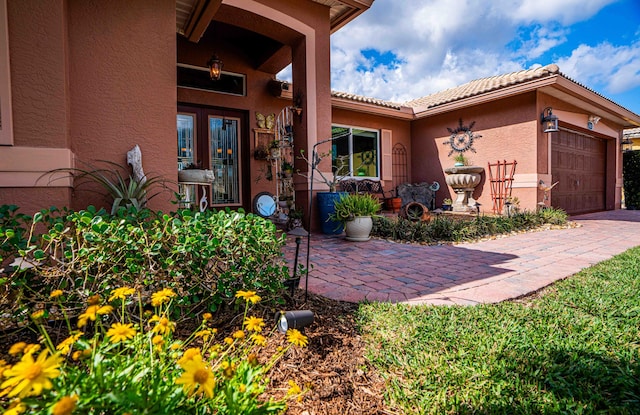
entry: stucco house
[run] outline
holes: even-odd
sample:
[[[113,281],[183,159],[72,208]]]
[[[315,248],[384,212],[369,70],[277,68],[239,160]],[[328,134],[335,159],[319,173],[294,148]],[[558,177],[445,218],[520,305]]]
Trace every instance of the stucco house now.
[[[560,182],[551,194],[551,204],[573,213],[620,208],[622,130],[640,126],[639,116],[563,75],[556,65],[473,81],[461,86],[402,104],[333,91],[330,86],[330,35],[367,10],[374,0],[103,0],[0,0],[0,204],[17,204],[27,212],[54,205],[79,209],[91,204],[105,206],[105,200],[91,192],[74,189],[70,180],[41,180],[45,172],[102,159],[126,164],[126,154],[136,143],[141,149],[145,173],[165,177],[178,184],[178,170],[191,162],[214,172],[213,186],[193,185],[194,201],[205,196],[208,206],[253,209],[255,197],[265,192],[295,195],[295,206],[307,206],[309,195],[308,164],[297,156],[302,149],[308,155],[319,141],[319,152],[334,151],[333,169],[344,167],[343,174],[380,180],[388,192],[401,183],[439,181],[438,204],[452,193],[444,184],[444,169],[452,164],[445,142],[459,125],[470,126],[479,137],[470,156],[474,165],[485,167],[499,160],[517,161],[512,191],[524,208],[535,209],[544,196],[539,183]],[[289,158],[300,173],[285,183],[279,180],[283,166],[263,153],[275,139],[291,144]],[[491,211],[492,201],[487,171],[474,194],[484,210]],[[559,132],[544,133],[540,117],[549,107],[559,119]],[[149,202],[152,208],[172,211],[174,195],[169,192]],[[276,74],[291,63],[292,83],[276,81]],[[223,64],[218,79],[212,81],[208,63]],[[318,168],[331,175],[332,162],[326,158]],[[339,144],[328,139],[338,134],[346,141]],[[283,135],[283,121],[290,130]],[[313,190],[327,190],[316,183]]]

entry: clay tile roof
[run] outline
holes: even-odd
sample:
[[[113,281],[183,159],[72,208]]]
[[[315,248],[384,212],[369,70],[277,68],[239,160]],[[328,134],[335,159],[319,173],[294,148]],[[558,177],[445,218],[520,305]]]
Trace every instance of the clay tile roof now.
[[[561,75],[558,66],[553,63],[547,66],[494,76],[471,81],[462,85],[406,102],[404,105],[411,107],[423,107],[430,108],[447,103],[474,96],[510,86],[553,75]]]
[[[331,94],[333,98],[337,98],[349,100],[388,108],[400,110],[401,106],[400,104],[382,100],[349,93],[336,91],[332,90]]]
[[[640,128],[633,128],[631,129],[627,129],[623,131],[623,133],[631,138],[640,138]]]

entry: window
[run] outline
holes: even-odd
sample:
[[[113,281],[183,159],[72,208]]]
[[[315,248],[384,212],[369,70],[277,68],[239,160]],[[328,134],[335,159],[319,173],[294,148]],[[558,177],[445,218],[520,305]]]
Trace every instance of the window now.
[[[379,178],[380,174],[379,145],[379,131],[352,127],[332,126],[332,165],[334,173],[340,176],[347,176],[367,178]]]
[[[204,90],[240,96],[246,96],[246,76],[244,75],[223,71],[220,80],[216,81],[212,81],[210,77],[210,73],[207,68],[179,63],[177,65],[177,85],[180,87]]]

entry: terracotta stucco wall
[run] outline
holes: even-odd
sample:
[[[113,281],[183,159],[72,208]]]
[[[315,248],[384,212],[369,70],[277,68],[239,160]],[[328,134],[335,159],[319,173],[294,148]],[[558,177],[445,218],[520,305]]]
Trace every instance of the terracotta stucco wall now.
[[[147,0],[131,2],[124,0],[96,1],[74,0],[68,2],[69,62],[69,79],[71,122],[70,126],[71,146],[78,160],[85,161],[104,159],[126,164],[126,154],[136,143],[141,147],[144,172],[150,176],[162,176],[176,182],[175,151],[176,78],[175,71],[176,52],[175,41],[175,2],[168,0]],[[151,201],[150,207],[166,210],[172,209],[172,192],[166,192]],[[81,208],[87,201],[98,204],[102,202],[100,197],[80,190],[75,208]]]
[[[537,175],[537,131],[539,127],[536,112],[535,92],[488,103],[413,121],[411,130],[412,142],[411,152],[412,162],[412,175],[415,182],[427,182],[438,181],[441,185],[441,190],[437,194],[437,205],[441,204],[444,198],[454,198],[454,193],[445,183],[445,169],[454,165],[453,155],[448,157],[451,147],[443,142],[448,141],[450,134],[447,128],[454,129],[458,127],[460,118],[466,127],[475,122],[472,131],[482,136],[474,141],[475,152],[468,151],[463,154],[470,160],[471,164],[483,167],[485,171],[482,175],[482,180],[474,192],[474,196],[482,206],[481,210],[490,212],[492,207],[491,193],[488,172],[488,162],[494,163],[499,160],[517,161],[516,174],[518,179],[514,185],[513,196],[519,197],[522,207],[535,209],[537,190],[531,178]]]
[[[37,180],[45,172],[32,157],[32,153],[45,154],[49,148],[67,148],[69,141],[68,127],[67,52],[67,27],[65,1],[10,0],[7,5],[11,82],[14,143],[9,147],[0,147],[0,157],[2,161],[0,168],[1,180],[11,180],[13,184],[0,182],[0,204],[15,204],[21,207],[21,211],[29,214],[52,205],[67,206],[70,200],[69,188],[63,187],[45,188],[47,179]],[[37,181],[38,187],[19,187],[22,182],[32,185]],[[57,165],[54,159],[50,167],[64,167],[64,163]]]
[[[46,180],[35,183],[33,178],[44,171],[39,160],[46,159],[46,169],[72,166],[74,155],[77,167],[101,159],[126,164],[126,152],[137,143],[142,149],[145,172],[150,175],[159,175],[175,181],[175,2],[150,0],[132,2],[121,0],[93,1],[76,0],[26,1],[10,0],[8,6],[13,104],[14,146],[0,148],[0,159],[16,154],[24,160],[13,160],[10,174],[17,177],[17,186],[1,188],[0,203],[12,203],[28,207],[28,211],[55,205],[79,209],[91,204],[108,207],[109,202],[98,195],[85,191],[72,192],[68,186],[58,182],[47,188]],[[150,202],[151,207],[167,210],[171,208],[172,193],[168,192]]]

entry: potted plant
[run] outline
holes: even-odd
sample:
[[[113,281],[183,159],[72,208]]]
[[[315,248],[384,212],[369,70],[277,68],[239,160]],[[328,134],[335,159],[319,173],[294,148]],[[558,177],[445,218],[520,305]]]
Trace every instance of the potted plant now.
[[[468,159],[460,152],[461,153],[457,153],[454,158],[455,164],[453,165],[458,167],[468,165]]]
[[[293,166],[290,162],[286,161],[283,161],[281,165],[281,169],[285,178],[291,178],[293,173]]]
[[[370,238],[370,233],[373,226],[372,216],[376,215],[381,209],[380,203],[377,198],[369,194],[349,194],[341,197],[335,204],[335,212],[329,216],[331,220],[342,223],[344,226],[347,240],[354,241],[368,241]]]
[[[345,192],[336,192],[340,179],[349,173],[341,175],[341,168],[333,172],[331,177],[327,175],[317,168],[323,158],[331,156],[331,152],[321,153],[316,153],[311,159],[306,156],[305,151],[301,149],[299,158],[305,161],[311,170],[314,170],[320,177],[314,176],[314,181],[323,182],[329,189],[328,193],[325,191],[317,192],[316,195],[319,211],[318,217],[319,217],[321,229],[324,234],[333,235],[341,234],[343,230],[342,222],[330,220],[330,216],[335,210],[335,203],[343,196],[348,194]],[[311,176],[303,173],[297,173],[310,180]]]
[[[280,144],[278,140],[273,140],[270,144],[270,155],[272,159],[276,159],[280,158]]]
[[[443,201],[442,206],[442,210],[445,211],[449,211],[451,210],[452,202],[453,204],[452,199],[448,198],[445,198]]]

